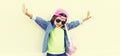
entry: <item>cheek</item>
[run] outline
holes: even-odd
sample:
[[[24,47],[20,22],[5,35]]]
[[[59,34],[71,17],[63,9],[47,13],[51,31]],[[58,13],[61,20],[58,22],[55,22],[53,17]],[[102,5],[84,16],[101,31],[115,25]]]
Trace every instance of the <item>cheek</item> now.
[[[54,24],[57,25],[56,21],[54,21]]]

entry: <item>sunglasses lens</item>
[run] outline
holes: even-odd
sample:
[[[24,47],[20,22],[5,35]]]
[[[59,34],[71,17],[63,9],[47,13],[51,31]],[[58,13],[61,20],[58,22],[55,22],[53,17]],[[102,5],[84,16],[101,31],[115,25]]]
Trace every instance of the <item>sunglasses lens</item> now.
[[[61,20],[60,19],[56,19],[56,21],[58,24]]]
[[[65,21],[62,21],[63,26],[65,23]]]

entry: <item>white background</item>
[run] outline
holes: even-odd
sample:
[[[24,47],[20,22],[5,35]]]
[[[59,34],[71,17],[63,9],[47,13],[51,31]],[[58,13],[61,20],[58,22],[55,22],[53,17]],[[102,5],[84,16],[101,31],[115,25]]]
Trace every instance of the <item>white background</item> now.
[[[73,56],[120,56],[120,21],[120,7],[119,0],[0,0],[0,56],[44,56],[46,55],[41,53],[43,37],[45,32],[32,20],[31,20],[26,16],[23,14],[22,9],[22,4],[25,4],[29,11],[30,12],[35,15],[37,15],[45,19],[46,20],[50,20],[56,9],[61,8],[65,9],[68,12],[69,16],[68,22],[71,21],[80,19],[81,20],[85,17],[88,10],[90,11],[92,18],[84,23],[78,27],[70,31],[70,35],[76,39],[77,51]]]

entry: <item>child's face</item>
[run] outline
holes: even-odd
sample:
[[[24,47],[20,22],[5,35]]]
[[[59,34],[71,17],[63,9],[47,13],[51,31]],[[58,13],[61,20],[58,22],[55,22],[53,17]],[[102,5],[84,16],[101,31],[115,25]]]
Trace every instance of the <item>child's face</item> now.
[[[55,26],[58,27],[62,27],[66,22],[66,18],[64,17],[57,17],[54,21]]]

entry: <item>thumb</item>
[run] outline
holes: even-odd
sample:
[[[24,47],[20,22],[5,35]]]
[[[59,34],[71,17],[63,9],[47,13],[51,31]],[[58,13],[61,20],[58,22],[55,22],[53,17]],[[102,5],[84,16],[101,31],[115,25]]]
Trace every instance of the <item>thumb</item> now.
[[[88,10],[87,15],[88,18],[90,16],[90,12]]]

